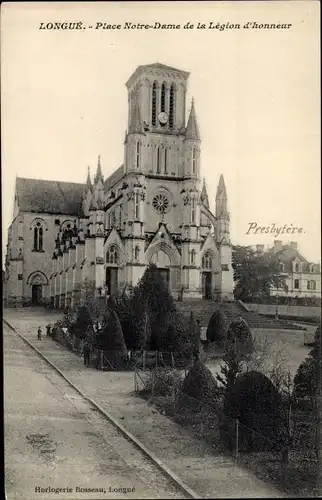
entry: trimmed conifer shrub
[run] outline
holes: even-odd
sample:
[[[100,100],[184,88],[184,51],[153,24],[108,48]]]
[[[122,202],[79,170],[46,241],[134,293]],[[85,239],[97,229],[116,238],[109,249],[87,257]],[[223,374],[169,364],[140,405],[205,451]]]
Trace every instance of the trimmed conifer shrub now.
[[[210,343],[215,342],[219,344],[220,346],[224,346],[226,335],[227,330],[229,325],[228,326],[228,321],[225,315],[221,310],[217,309],[212,315],[207,327],[206,336],[207,339]]]
[[[239,376],[234,384],[226,394],[224,404],[224,415],[228,418],[221,427],[221,436],[230,449],[234,449],[236,434],[235,419],[239,419],[239,449],[246,451],[257,451],[270,449],[274,449],[282,452],[286,445],[288,439],[287,424],[284,415],[283,399],[269,378],[257,371],[250,371]]]
[[[192,400],[197,400],[205,403],[211,406],[215,405],[218,397],[218,386],[211,372],[202,362],[198,360],[193,365],[184,379],[182,387],[183,395],[190,397]],[[189,404],[189,398],[187,402]]]
[[[250,329],[248,325],[245,320],[241,317],[236,317],[230,324],[226,334],[225,345],[225,350],[228,351],[232,349],[236,350],[241,356],[246,356],[253,352],[253,341]]]
[[[135,331],[135,337],[140,339],[140,348],[150,350],[165,351],[169,351],[173,342],[173,328],[171,327],[175,314],[176,310],[174,301],[169,291],[168,286],[161,276],[155,264],[150,264],[146,270],[142,278],[133,293],[132,302],[132,308],[134,319],[133,323]]]
[[[76,314],[76,320],[72,328],[72,333],[73,333],[79,338],[86,338],[89,331],[91,332],[93,328],[92,327],[92,319],[89,311],[87,307],[85,306],[80,306],[77,311]]]
[[[103,350],[110,351],[114,351],[126,356],[127,354],[126,344],[125,343],[123,333],[120,322],[115,310],[112,310],[110,314],[107,319],[107,322],[103,329],[95,336],[95,347]]]

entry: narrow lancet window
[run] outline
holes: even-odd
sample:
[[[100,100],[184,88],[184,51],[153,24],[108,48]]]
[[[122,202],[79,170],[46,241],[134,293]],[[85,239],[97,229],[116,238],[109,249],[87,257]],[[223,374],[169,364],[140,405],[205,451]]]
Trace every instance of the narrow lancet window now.
[[[156,82],[154,82],[152,88],[152,118],[151,116],[152,121],[152,125],[155,126],[156,124],[156,114],[157,96],[157,86]]]
[[[163,83],[161,87],[161,112],[164,112],[165,110],[165,98],[166,90],[165,83]]]
[[[167,168],[168,154],[167,147],[164,152],[164,171],[165,175],[167,172]]]
[[[160,149],[158,146],[157,151],[157,173],[160,173]]]
[[[137,142],[136,147],[136,168],[139,168],[140,166],[140,144],[141,143]]]
[[[192,173],[195,174],[196,174],[196,148],[193,148],[192,153]]]
[[[174,126],[174,95],[175,91],[174,84],[172,84],[170,88],[169,105],[169,126],[171,130]]]

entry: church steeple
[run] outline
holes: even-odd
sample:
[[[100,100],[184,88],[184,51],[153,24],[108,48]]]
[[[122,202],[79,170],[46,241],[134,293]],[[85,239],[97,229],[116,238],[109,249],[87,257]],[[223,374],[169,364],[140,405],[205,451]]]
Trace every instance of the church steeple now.
[[[100,155],[98,157],[98,161],[96,173],[94,180],[94,182],[95,186],[100,180],[103,185],[104,181],[104,180],[101,168]]]
[[[196,140],[199,141],[200,139],[199,128],[197,122],[194,103],[194,99],[192,97],[191,108],[187,125],[186,130],[186,139]]]
[[[141,134],[145,135],[144,132],[143,127],[140,110],[139,104],[136,100],[133,107],[133,113],[132,111],[129,126],[129,133],[132,134]]]
[[[201,193],[201,200],[206,207],[209,208],[209,200],[207,192],[206,183],[205,178],[203,178],[203,185]]]

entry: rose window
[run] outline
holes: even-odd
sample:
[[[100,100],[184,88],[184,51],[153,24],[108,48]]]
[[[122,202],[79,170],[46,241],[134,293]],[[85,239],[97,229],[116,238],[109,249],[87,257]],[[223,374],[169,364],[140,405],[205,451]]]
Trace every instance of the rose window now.
[[[168,199],[166,195],[161,193],[162,194],[158,194],[153,198],[152,205],[155,211],[162,214],[166,212],[169,207],[169,203]]]

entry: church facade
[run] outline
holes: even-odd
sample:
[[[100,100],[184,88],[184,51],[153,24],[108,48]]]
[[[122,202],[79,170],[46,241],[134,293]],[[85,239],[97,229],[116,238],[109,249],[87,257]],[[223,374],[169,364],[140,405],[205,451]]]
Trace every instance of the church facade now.
[[[126,83],[128,94],[128,124],[124,142],[124,163],[108,178],[104,179],[100,157],[94,178],[88,173],[86,184],[79,184],[16,178],[14,219],[9,229],[6,263],[6,302],[50,302],[56,307],[72,306],[79,301],[87,286],[100,295],[114,295],[136,285],[150,262],[154,262],[167,283],[174,297],[196,299],[233,300],[233,277],[227,196],[224,178],[220,176],[216,198],[216,214],[210,211],[205,180],[201,180],[200,163],[201,143],[194,102],[186,119],[186,95],[189,73],[157,63],[138,67]]]

